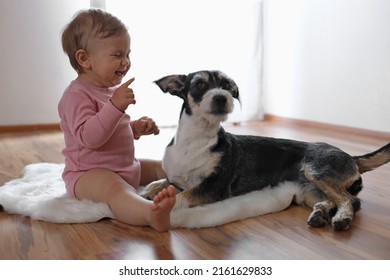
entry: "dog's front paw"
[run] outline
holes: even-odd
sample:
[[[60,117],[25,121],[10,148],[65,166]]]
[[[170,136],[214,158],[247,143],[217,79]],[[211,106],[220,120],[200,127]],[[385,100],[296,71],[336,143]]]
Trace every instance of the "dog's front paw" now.
[[[179,193],[181,194],[176,195],[176,202],[174,206],[174,209],[187,208],[191,207],[190,206],[189,202],[185,197],[183,193]]]
[[[153,200],[154,196],[158,194],[161,191],[171,185],[166,179],[162,179],[157,181],[152,182],[145,187],[140,193],[140,195],[146,199],[151,200]]]

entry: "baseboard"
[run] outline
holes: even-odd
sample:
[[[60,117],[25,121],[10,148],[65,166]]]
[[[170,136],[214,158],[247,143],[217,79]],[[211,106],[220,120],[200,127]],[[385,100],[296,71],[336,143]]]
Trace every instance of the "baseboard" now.
[[[272,122],[286,125],[294,127],[309,127],[318,128],[326,130],[333,131],[346,132],[352,134],[372,137],[384,139],[390,141],[390,133],[383,132],[363,129],[344,126],[323,123],[311,121],[288,118],[278,116],[270,114],[265,114],[263,121]],[[36,124],[32,125],[20,125],[4,126],[0,126],[0,133],[30,132],[49,131],[60,131],[60,127],[59,124]],[[238,123],[233,123],[233,125],[238,125]]]
[[[268,114],[264,114],[264,121],[277,123],[280,124],[284,124],[289,126],[304,127],[320,129],[338,132],[344,132],[355,135],[367,136],[372,137],[384,139],[390,142],[390,133],[383,132],[363,129],[331,124],[323,123],[312,121],[302,120],[282,117],[274,115]]]
[[[61,130],[59,124],[34,124],[32,125],[16,125],[4,126],[0,126],[0,133],[6,133],[25,132],[30,132],[49,131],[57,131]]]

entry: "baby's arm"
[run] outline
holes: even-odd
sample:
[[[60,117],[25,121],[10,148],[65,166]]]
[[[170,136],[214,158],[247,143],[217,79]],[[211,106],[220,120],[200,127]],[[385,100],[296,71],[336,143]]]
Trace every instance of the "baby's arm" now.
[[[78,140],[82,145],[88,148],[97,148],[104,144],[111,137],[115,130],[118,123],[124,114],[115,107],[111,102],[107,102],[99,112],[95,103],[85,92],[69,93],[59,109],[62,119],[65,119],[69,127],[70,131]]]

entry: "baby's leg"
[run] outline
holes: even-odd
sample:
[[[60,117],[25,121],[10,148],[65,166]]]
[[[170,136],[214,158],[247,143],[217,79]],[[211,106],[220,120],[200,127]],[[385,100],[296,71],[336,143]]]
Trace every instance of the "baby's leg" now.
[[[169,226],[169,222],[170,212],[173,206],[170,192],[161,193],[160,199],[155,202],[146,200],[138,195],[135,189],[114,172],[106,169],[97,168],[87,171],[77,182],[75,188],[76,197],[80,199],[87,199],[99,202],[103,202],[108,204],[115,218],[131,225],[149,225],[160,231],[168,230]],[[157,217],[163,221],[160,225],[158,222]]]
[[[162,168],[162,163],[161,161],[146,159],[140,159],[141,167],[141,180],[140,184],[141,186],[145,186],[154,181],[167,178],[166,177],[166,175]]]

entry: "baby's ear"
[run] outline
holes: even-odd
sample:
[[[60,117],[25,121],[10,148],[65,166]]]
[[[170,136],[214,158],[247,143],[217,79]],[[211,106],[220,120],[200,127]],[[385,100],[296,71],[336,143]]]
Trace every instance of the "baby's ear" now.
[[[83,49],[79,49],[75,54],[75,58],[78,64],[83,68],[89,69],[90,67],[90,62],[88,53]]]
[[[164,93],[168,92],[172,95],[178,96],[179,97],[185,99],[185,95],[184,91],[186,87],[186,82],[187,76],[185,75],[170,75],[165,77],[164,77],[154,82],[160,87],[160,88]]]

